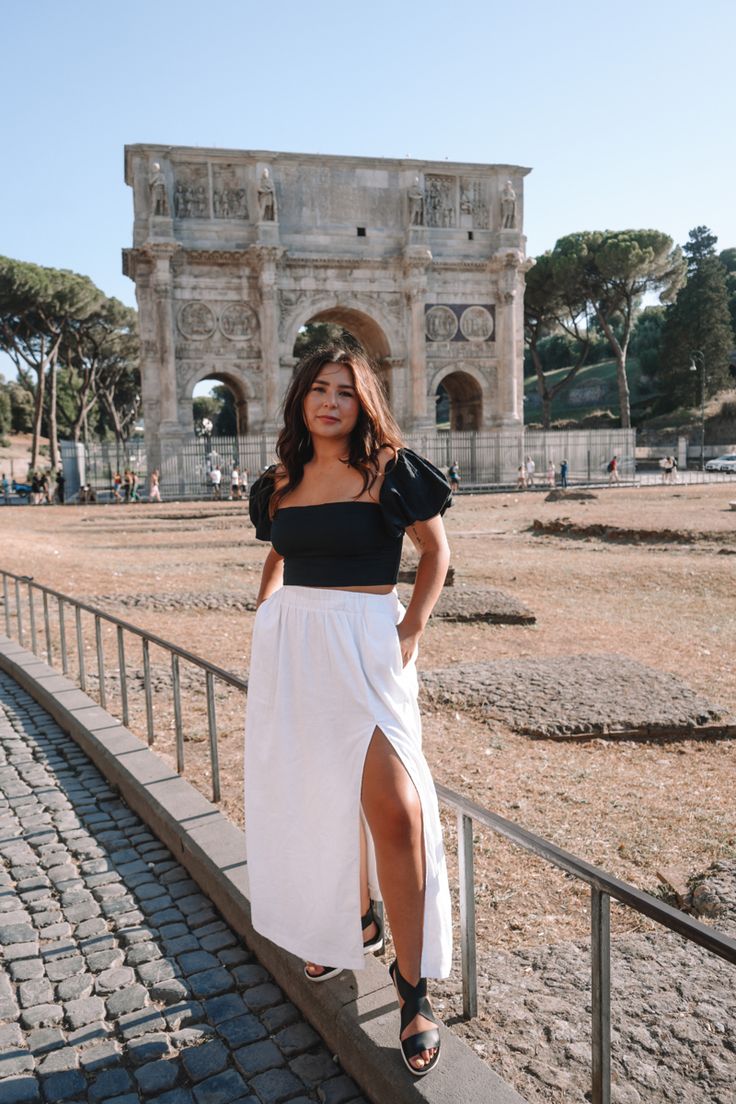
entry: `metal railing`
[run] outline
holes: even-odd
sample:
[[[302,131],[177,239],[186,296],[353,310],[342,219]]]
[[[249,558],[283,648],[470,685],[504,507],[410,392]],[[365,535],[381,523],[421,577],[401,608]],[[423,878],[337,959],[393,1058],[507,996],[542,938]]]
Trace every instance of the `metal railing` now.
[[[732,964],[736,964],[736,941],[550,842],[443,785],[436,785],[439,800],[455,812],[457,823],[463,1012],[467,1019],[476,1017],[478,1010],[473,833],[476,822],[590,887],[591,917],[592,1057],[592,1104],[611,1104],[611,1075],[610,902],[611,898]],[[14,621],[17,640],[23,646],[29,634],[31,651],[40,657],[36,594],[42,602],[45,652],[49,665],[53,663],[52,609],[57,611],[56,640],[64,674],[70,674],[66,626],[67,609],[74,614],[79,688],[87,690],[83,613],[93,618],[100,706],[106,707],[106,664],[102,627],[104,622],[115,627],[122,723],[128,726],[130,713],[126,662],[125,633],[138,637],[142,644],[147,741],[153,746],[155,738],[150,656],[151,645],[167,651],[170,655],[177,770],[180,775],[185,769],[180,660],[190,664],[204,673],[213,802],[221,801],[215,686],[216,679],[240,691],[247,692],[246,681],[175,644],[104,611],[35,582],[32,578],[1,570],[5,633],[11,637]]]

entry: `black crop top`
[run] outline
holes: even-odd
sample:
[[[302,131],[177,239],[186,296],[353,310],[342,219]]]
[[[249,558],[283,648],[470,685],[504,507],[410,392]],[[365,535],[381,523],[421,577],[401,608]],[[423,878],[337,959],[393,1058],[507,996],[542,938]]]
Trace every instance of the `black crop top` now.
[[[408,449],[399,449],[396,459],[387,463],[378,503],[348,500],[308,506],[283,507],[277,510],[272,522],[268,515],[269,500],[274,488],[274,465],[253,483],[250,494],[250,514],[258,540],[271,541],[275,549],[284,559],[284,585],[324,587],[391,585],[397,581],[404,531],[412,524],[444,513],[452,493],[443,474],[429,462]]]

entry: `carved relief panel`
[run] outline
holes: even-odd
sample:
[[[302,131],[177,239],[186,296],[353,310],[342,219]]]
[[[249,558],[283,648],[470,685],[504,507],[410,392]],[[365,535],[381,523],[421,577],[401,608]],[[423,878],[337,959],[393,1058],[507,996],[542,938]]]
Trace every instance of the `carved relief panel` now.
[[[438,355],[454,357],[485,356],[489,354],[489,345],[494,341],[495,325],[495,307],[490,304],[485,305],[473,304],[454,304],[450,305],[425,305],[425,330],[427,342],[427,355]]]
[[[206,165],[182,165],[176,167],[174,195],[174,214],[177,219],[198,218],[209,218],[209,193],[208,170]]]
[[[226,219],[249,219],[245,173],[244,166],[221,164],[213,164],[212,168],[213,200],[213,214],[215,218]]]
[[[453,227],[457,225],[456,197],[457,187],[457,181],[455,177],[451,176],[427,174],[425,178],[426,209],[425,216],[427,225],[431,227]]]

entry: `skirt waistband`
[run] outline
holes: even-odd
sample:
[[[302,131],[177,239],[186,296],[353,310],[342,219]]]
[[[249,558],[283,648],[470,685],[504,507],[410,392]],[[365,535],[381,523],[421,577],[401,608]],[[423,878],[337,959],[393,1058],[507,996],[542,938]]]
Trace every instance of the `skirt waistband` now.
[[[376,609],[382,606],[391,611],[396,611],[399,606],[399,599],[396,590],[383,594],[354,591],[346,591],[323,588],[288,585],[280,587],[268,601],[278,599],[279,605],[311,609],[359,612],[370,607]]]

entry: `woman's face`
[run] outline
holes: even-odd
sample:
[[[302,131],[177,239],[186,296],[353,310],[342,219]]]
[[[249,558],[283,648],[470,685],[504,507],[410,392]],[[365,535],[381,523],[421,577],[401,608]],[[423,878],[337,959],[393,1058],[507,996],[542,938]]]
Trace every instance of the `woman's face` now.
[[[356,424],[360,410],[352,373],[349,367],[341,364],[327,363],[321,367],[303,401],[303,415],[306,426],[313,437],[337,438],[349,436]]]

